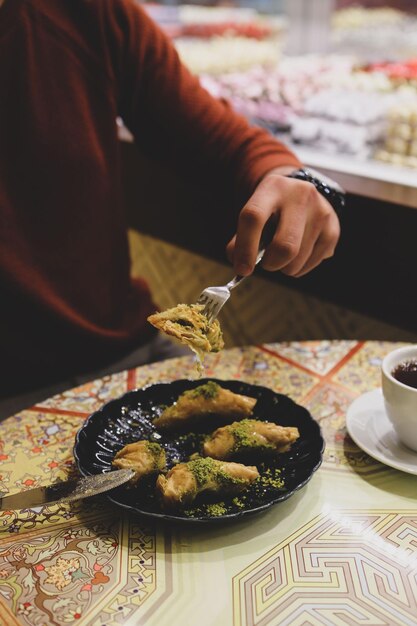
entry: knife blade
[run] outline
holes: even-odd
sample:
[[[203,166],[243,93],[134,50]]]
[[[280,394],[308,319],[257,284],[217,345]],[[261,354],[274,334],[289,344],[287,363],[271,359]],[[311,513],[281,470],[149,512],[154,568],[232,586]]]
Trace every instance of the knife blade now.
[[[18,510],[43,506],[53,504],[60,504],[67,503],[96,495],[115,488],[125,483],[133,477],[135,473],[133,469],[121,469],[61,482],[47,486],[38,487],[14,494],[0,497],[0,510]]]

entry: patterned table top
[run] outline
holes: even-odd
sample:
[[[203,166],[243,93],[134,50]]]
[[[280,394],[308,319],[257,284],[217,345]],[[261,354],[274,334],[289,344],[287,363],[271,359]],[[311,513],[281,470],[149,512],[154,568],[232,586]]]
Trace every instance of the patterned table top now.
[[[305,405],[321,424],[326,442],[324,463],[309,483],[290,499],[253,518],[224,526],[200,528],[156,526],[113,506],[103,495],[66,508],[54,506],[0,513],[0,625],[61,626],[68,624],[99,626],[136,625],[260,626],[417,625],[417,477],[381,465],[356,447],[345,432],[345,410],[356,396],[379,386],[380,359],[398,344],[346,341],[272,344],[227,350],[208,359],[206,375],[222,379],[240,379],[274,389]],[[98,380],[50,399],[1,423],[0,459],[1,491],[12,493],[65,478],[75,472],[72,451],[75,434],[87,416],[105,402],[129,390],[156,382],[195,377],[194,360],[187,357],[149,365]]]

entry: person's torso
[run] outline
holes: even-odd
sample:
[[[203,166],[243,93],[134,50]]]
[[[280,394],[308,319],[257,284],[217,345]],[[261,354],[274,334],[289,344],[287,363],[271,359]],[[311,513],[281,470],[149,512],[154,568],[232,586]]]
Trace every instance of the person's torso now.
[[[0,11],[0,285],[4,305],[0,314],[1,331],[0,347],[28,349],[27,342],[33,342],[33,350],[44,350],[46,362],[57,348],[52,344],[64,336],[62,351],[64,358],[76,357],[84,341],[94,347],[96,341],[127,341],[145,321],[137,319],[133,329],[129,309],[132,296],[125,220],[120,193],[120,154],[116,128],[117,106],[117,91],[111,71],[103,26],[96,22],[100,15],[87,0],[8,0]],[[143,292],[149,309],[149,297],[144,287]]]

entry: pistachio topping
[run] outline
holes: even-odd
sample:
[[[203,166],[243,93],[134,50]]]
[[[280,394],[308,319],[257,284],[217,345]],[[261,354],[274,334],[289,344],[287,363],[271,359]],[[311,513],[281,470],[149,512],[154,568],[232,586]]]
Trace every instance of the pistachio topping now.
[[[239,509],[241,509],[245,508],[245,503],[243,502],[241,498],[236,497],[232,499],[232,504]]]
[[[277,468],[267,468],[260,476],[256,481],[263,487],[267,487],[276,489],[280,489],[284,486],[284,482],[283,478],[281,474],[281,470]]]
[[[208,381],[208,382],[193,389],[186,392],[185,393],[191,397],[197,397],[202,396],[206,399],[210,399],[214,398],[218,395],[220,388],[218,384],[213,381]]]
[[[253,424],[253,420],[244,419],[237,423],[232,424],[226,427],[229,432],[231,433],[234,438],[234,444],[233,449],[234,451],[241,450],[244,448],[269,448],[274,449],[274,444],[266,441],[265,438],[261,437],[254,431]]]
[[[224,485],[241,484],[245,482],[244,480],[230,475],[222,468],[222,463],[209,457],[204,458],[198,458],[188,462],[188,466],[194,477],[199,487],[212,480]]]
[[[207,513],[212,516],[216,517],[221,516],[227,513],[227,509],[223,501],[218,503],[216,503],[208,504],[206,507]]]
[[[203,314],[204,306],[197,304],[178,304],[177,306],[155,314],[151,315],[147,318],[150,323],[160,330],[172,336],[190,347],[197,357],[197,368],[200,374],[203,370],[202,361],[206,353],[219,351],[224,347],[224,343],[221,329],[217,319],[212,322]]]
[[[165,452],[161,445],[155,442],[147,441],[146,446],[148,451],[152,456],[154,461],[154,465],[155,469],[160,469],[161,464],[165,465]]]

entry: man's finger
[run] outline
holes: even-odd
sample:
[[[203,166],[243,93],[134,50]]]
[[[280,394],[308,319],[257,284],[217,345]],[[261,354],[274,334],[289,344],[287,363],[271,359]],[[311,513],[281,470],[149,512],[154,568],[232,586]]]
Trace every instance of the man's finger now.
[[[238,223],[233,256],[235,270],[240,275],[246,276],[253,272],[260,242],[264,227],[270,217],[275,214],[280,202],[281,194],[277,192],[275,177],[271,176],[262,181],[240,213]]]
[[[292,275],[297,278],[306,274],[319,265],[322,261],[330,258],[333,256],[340,231],[339,221],[335,215],[335,218],[326,230],[318,238],[310,256],[303,267],[296,273]]]

